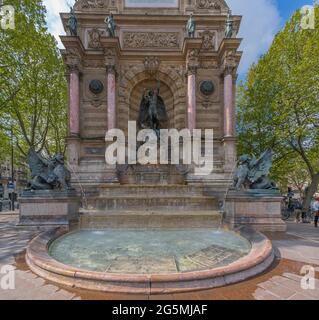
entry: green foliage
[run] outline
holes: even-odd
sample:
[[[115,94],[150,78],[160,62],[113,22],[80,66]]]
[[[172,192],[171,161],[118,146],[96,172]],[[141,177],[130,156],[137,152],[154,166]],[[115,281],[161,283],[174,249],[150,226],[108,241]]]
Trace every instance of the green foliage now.
[[[262,57],[258,63],[252,66],[248,74],[246,81],[239,86],[238,103],[238,116],[239,122],[238,129],[240,140],[239,153],[260,153],[268,147],[272,147],[276,154],[273,176],[282,183],[286,179],[288,184],[292,183],[288,179],[288,172],[294,177],[302,172],[304,182],[314,182],[319,170],[319,55],[319,19],[316,19],[316,30],[301,30],[300,25],[301,14],[297,11],[284,28],[276,37],[269,51]],[[316,16],[319,17],[319,8],[316,6]]]
[[[63,64],[55,39],[48,33],[45,21],[45,8],[40,0],[11,0],[10,4],[15,7],[15,30],[0,30],[0,45],[1,49],[0,62],[0,135],[7,137],[13,127],[14,143],[20,156],[25,156],[29,148],[33,147],[38,151],[43,150],[50,154],[65,151],[64,140],[66,133],[66,85]],[[10,143],[6,138],[2,148]]]

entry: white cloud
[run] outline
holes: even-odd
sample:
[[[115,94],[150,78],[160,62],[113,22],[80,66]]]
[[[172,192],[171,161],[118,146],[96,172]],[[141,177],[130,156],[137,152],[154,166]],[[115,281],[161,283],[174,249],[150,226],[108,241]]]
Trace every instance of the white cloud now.
[[[43,0],[45,7],[46,5],[47,13],[47,21],[49,30],[51,34],[53,34],[58,42],[60,48],[64,47],[63,46],[60,40],[59,36],[65,34],[63,26],[59,15],[61,11],[62,12],[69,12],[69,6],[74,4],[75,0]]]
[[[274,0],[227,0],[227,2],[233,11],[233,14],[243,15],[243,18],[239,37],[244,38],[241,48],[244,52],[239,72],[242,76],[246,72],[251,64],[252,63],[258,60],[259,56],[267,50],[271,44],[275,34],[276,34],[280,27],[281,18],[278,9]],[[63,47],[58,36],[64,34],[63,26],[60,19],[59,12],[69,12],[69,5],[73,4],[75,0],[43,0],[48,12],[47,17],[49,31],[58,39],[59,47]]]
[[[241,47],[243,51],[243,56],[239,70],[241,76],[248,71],[249,66],[253,63],[257,61],[261,54],[265,53],[270,46],[274,38],[275,34],[279,31],[281,23],[281,18],[275,0],[227,0],[227,2],[234,14],[242,15],[243,17],[241,28],[238,36],[244,38]]]

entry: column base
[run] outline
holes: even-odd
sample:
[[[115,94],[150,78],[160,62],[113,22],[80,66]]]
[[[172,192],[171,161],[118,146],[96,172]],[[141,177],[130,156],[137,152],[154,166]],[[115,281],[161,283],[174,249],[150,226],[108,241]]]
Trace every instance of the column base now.
[[[67,146],[68,164],[72,167],[76,167],[79,165],[80,161],[80,145],[81,139],[79,138],[80,137],[75,135],[67,138]]]
[[[237,138],[235,137],[224,137],[222,141],[224,150],[224,172],[227,173],[231,173],[235,171],[237,163]]]

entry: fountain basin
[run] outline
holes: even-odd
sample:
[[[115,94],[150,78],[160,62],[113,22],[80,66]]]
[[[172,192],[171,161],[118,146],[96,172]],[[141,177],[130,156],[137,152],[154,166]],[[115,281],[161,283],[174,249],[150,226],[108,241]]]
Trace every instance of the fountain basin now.
[[[82,231],[74,233],[68,233],[61,228],[41,234],[31,242],[27,250],[26,257],[27,262],[32,271],[46,279],[63,285],[92,290],[117,293],[151,294],[177,293],[214,288],[242,281],[262,273],[272,264],[274,257],[271,241],[262,234],[244,226],[237,233],[213,230],[169,230],[165,231],[145,230],[122,230],[132,242],[127,240],[119,243],[118,239],[121,235],[119,230],[89,231]],[[104,248],[105,258],[101,258],[101,249],[94,252],[90,250],[98,243],[99,248]],[[159,241],[166,239],[161,249],[153,251]],[[151,243],[145,243],[146,238],[151,236],[155,240]],[[212,258],[219,253],[225,258],[220,260]],[[224,240],[216,244],[214,235]],[[108,237],[104,246],[101,241],[102,237]],[[95,264],[92,262],[95,254],[98,259]],[[213,239],[206,239],[210,231]],[[194,239],[194,245],[190,246],[190,239]],[[174,248],[164,247],[174,243]],[[87,239],[81,244],[80,238]],[[132,238],[134,231],[138,236]],[[80,253],[79,260],[75,257]],[[87,232],[92,233],[89,238]],[[116,237],[111,240],[111,236]],[[169,257],[174,257],[174,261]]]

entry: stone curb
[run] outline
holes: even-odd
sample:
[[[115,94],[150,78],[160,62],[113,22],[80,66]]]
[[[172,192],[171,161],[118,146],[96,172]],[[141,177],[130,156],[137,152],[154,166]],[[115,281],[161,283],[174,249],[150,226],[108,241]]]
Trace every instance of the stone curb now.
[[[237,231],[252,243],[252,249],[248,255],[227,266],[214,269],[182,273],[166,274],[153,274],[149,275],[139,274],[116,274],[95,272],[73,268],[60,263],[49,256],[48,249],[51,243],[56,239],[66,233],[65,229],[57,229],[43,233],[31,241],[27,249],[26,256],[26,260],[31,270],[38,275],[48,280],[64,285],[79,288],[114,293],[121,293],[144,294],[150,295],[155,294],[180,293],[198,290],[204,290],[228,285],[246,280],[259,274],[268,269],[273,262],[275,258],[271,241],[262,234],[247,227],[243,227]]]

